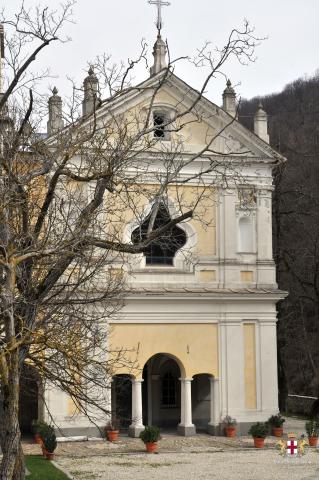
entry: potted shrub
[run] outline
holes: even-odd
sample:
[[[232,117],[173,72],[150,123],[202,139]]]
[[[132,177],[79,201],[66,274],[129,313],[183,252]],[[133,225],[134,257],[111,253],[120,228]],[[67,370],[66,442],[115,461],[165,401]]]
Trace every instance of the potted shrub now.
[[[114,418],[111,422],[110,420],[106,426],[106,433],[108,441],[113,442],[118,440],[119,430],[119,422]]]
[[[46,422],[42,421],[37,421],[35,422],[34,423],[34,429],[36,430],[38,434],[36,438],[37,443],[41,446],[43,456],[46,457],[46,451],[44,443],[44,438],[49,428],[49,426]]]
[[[160,431],[158,427],[154,426],[147,426],[144,431],[140,432],[140,437],[146,446],[146,449],[148,453],[154,453],[157,449],[157,443],[160,438]]]
[[[252,436],[254,440],[254,444],[255,448],[263,448],[264,446],[265,439],[267,435],[268,429],[266,424],[261,422],[257,422],[251,426],[248,433]]]
[[[32,423],[32,428],[34,435],[35,442],[40,445],[42,445],[43,441],[42,440],[42,432],[45,428],[48,425],[44,422],[39,420],[33,420]]]
[[[54,427],[48,425],[44,434],[43,441],[45,450],[46,458],[49,460],[53,460],[54,456],[54,452],[57,446],[56,436],[55,434]]]
[[[267,423],[268,423],[272,434],[277,437],[281,437],[283,434],[283,424],[285,421],[285,419],[279,414],[271,416],[268,420]]]
[[[317,446],[319,433],[319,420],[316,420],[312,419],[308,421],[307,421],[305,425],[305,427],[308,437],[309,445],[315,447]]]
[[[236,435],[236,427],[237,423],[236,419],[232,418],[231,416],[227,415],[223,420],[225,432],[226,437],[235,437]]]

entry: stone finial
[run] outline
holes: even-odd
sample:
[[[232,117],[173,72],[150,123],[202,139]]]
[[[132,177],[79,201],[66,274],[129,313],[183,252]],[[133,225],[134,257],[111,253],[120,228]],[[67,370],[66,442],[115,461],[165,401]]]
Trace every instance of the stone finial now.
[[[155,75],[155,74],[168,67],[166,59],[167,48],[166,44],[159,33],[153,49],[154,63],[152,67],[150,68],[150,72],[151,76]]]
[[[83,117],[91,114],[97,109],[99,83],[98,79],[95,74],[92,66],[91,65],[88,71],[88,76],[84,80],[83,84],[84,92],[84,98],[82,103],[82,107]]]
[[[231,82],[228,78],[226,88],[223,93],[223,108],[226,112],[232,116],[237,118],[237,108],[236,93],[233,87],[232,86]]]
[[[261,101],[259,101],[258,107],[254,117],[254,130],[255,134],[261,138],[261,139],[267,143],[269,143],[268,124],[268,118],[267,114],[264,109]]]
[[[61,130],[62,130],[64,125],[63,121],[62,106],[62,101],[61,97],[57,95],[58,91],[55,86],[52,90],[52,95],[48,101],[49,119],[47,123],[47,130],[49,135],[56,133]]]

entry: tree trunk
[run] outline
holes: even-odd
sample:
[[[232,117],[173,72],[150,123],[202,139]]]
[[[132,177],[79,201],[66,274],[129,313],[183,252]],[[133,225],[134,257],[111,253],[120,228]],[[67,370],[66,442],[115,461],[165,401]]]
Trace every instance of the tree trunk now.
[[[14,472],[12,478],[12,480],[24,480],[26,471],[25,460],[23,451],[22,446],[20,440],[19,447],[19,448],[15,463]]]
[[[286,375],[284,361],[283,363],[281,348],[283,348],[283,342],[278,341],[278,351],[277,355],[278,367],[278,376],[279,398],[279,409],[281,413],[286,413],[288,409],[287,401],[288,399],[288,388]]]
[[[3,415],[2,422],[2,447],[3,455],[0,472],[0,480],[25,480],[25,471],[24,458],[21,445],[21,436],[19,424],[19,383],[20,377],[18,348],[10,354],[10,362],[8,366],[8,383],[3,386],[2,391],[2,411]]]

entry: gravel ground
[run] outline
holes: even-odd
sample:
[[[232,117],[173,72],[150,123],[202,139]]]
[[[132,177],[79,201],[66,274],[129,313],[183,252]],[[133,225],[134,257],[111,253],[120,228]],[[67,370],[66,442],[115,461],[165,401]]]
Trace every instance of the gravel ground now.
[[[152,478],[159,480],[211,480],[215,479],[222,480],[234,479],[239,480],[273,480],[277,479],[290,480],[314,480],[319,478],[319,453],[312,451],[300,459],[293,460],[281,458],[277,451],[272,449],[259,451],[247,450],[235,451],[196,453],[160,453],[156,455],[123,453],[118,455],[109,455],[105,456],[80,458],[60,457],[58,463],[68,470],[77,480],[128,480],[134,478],[141,480],[148,480]]]
[[[300,458],[290,459],[282,458],[275,448],[278,439],[271,437],[266,438],[266,447],[260,451],[253,448],[253,440],[249,437],[242,437],[231,439],[200,434],[187,438],[165,433],[159,444],[159,454],[153,455],[144,453],[144,446],[139,439],[133,439],[122,435],[117,443],[112,443],[104,441],[96,442],[76,442],[59,444],[56,453],[56,461],[73,475],[75,480],[126,480],[134,478],[141,480],[147,480],[151,477],[157,480],[226,480],[230,479],[243,480],[304,480],[319,480],[319,447],[315,449],[308,448],[306,455]],[[295,432],[299,437],[304,431],[304,422],[297,419],[287,419],[285,426],[285,432]],[[40,453],[39,446],[26,442],[24,446],[25,453]]]

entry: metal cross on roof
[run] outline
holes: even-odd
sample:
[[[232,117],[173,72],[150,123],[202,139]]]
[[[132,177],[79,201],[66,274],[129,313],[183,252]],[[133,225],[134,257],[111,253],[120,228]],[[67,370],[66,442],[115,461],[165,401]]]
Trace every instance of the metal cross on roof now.
[[[157,6],[158,12],[157,22],[156,23],[159,34],[162,28],[162,7],[165,6],[170,6],[170,2],[165,1],[161,0],[149,0],[149,4],[152,4]]]

